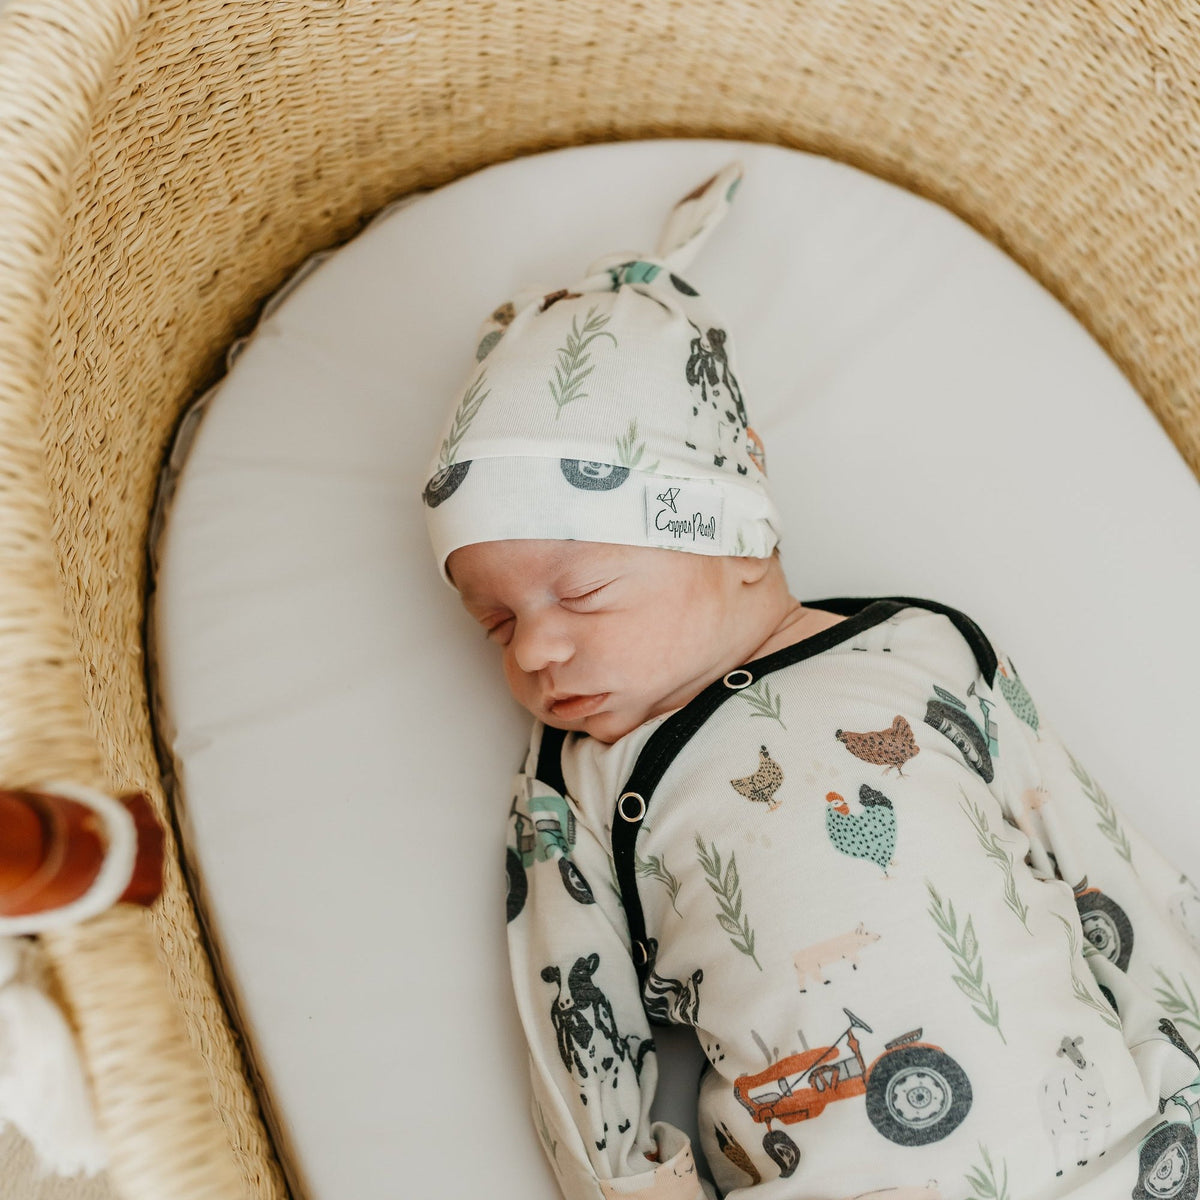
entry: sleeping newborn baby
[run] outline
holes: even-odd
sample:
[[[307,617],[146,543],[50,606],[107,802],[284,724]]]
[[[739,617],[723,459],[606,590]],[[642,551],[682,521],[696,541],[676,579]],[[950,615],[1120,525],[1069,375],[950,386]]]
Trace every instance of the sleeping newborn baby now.
[[[1131,825],[1049,726],[1011,661],[966,614],[937,601],[908,597],[793,599],[779,553],[779,516],[767,490],[763,446],[749,425],[728,332],[681,272],[727,210],[742,173],[733,163],[675,205],[653,256],[610,254],[566,289],[529,288],[496,310],[482,328],[475,365],[450,414],[422,495],[439,570],[500,650],[511,693],[535,717],[528,753],[511,793],[507,912],[514,991],[529,1047],[535,1127],[567,1200],[698,1200],[715,1195],[682,1131],[649,1116],[656,1083],[654,1024],[690,1025],[707,1058],[697,1098],[702,1152],[718,1194],[781,1200],[1021,1200],[1198,1197],[1200,960],[1188,926],[1200,897]]]

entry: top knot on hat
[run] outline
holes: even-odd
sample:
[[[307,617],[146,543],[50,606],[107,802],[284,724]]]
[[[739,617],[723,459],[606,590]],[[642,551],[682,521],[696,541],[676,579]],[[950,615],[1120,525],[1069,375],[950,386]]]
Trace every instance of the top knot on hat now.
[[[558,538],[674,548],[702,554],[768,556],[778,542],[779,518],[766,486],[762,446],[752,429],[737,376],[734,349],[727,330],[683,273],[729,209],[743,172],[735,161],[687,194],[671,209],[653,254],[617,251],[593,260],[582,277],[561,289],[531,284],[494,309],[480,327],[474,365],[449,414],[422,492],[429,531],[444,579],[446,557],[461,545],[511,538]]]

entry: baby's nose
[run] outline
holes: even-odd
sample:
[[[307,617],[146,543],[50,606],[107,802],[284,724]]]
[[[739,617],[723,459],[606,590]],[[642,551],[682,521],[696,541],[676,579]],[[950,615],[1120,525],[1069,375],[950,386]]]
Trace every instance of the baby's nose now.
[[[574,652],[573,643],[560,623],[549,617],[535,617],[517,621],[510,644],[518,666],[527,673],[535,673],[552,664],[566,662]]]

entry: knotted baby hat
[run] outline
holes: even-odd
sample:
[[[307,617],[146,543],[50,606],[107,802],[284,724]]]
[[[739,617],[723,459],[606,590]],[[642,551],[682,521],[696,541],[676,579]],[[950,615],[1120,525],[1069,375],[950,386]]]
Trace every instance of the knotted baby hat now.
[[[723,323],[682,273],[728,210],[743,174],[735,161],[682,198],[670,212],[653,255],[617,251],[593,261],[581,279],[554,291],[535,283],[496,308],[479,330],[475,365],[455,398],[422,492],[429,533],[443,580],[448,554],[465,544],[506,539],[570,539],[678,549],[707,555],[770,556],[779,539],[780,518],[766,485],[763,446],[751,427],[737,375],[733,343]]]

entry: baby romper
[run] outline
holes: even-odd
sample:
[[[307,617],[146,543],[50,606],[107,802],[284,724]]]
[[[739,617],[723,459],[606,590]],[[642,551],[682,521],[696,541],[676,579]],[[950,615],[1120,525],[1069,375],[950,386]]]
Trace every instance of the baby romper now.
[[[710,1198],[684,1133],[649,1116],[657,1076],[651,1022],[692,1025],[708,1060],[698,1088],[701,1144],[720,1195],[765,1200],[908,1200],[1197,1199],[1196,1115],[1200,1119],[1200,958],[1194,940],[1200,894],[1133,828],[1047,724],[1013,667],[967,615],[934,601],[892,596],[804,601],[848,619],[717,680],[682,708],[646,723],[611,745],[535,724],[527,761],[513,788],[508,851],[508,932],[515,996],[529,1044],[535,1125],[567,1200]]]

